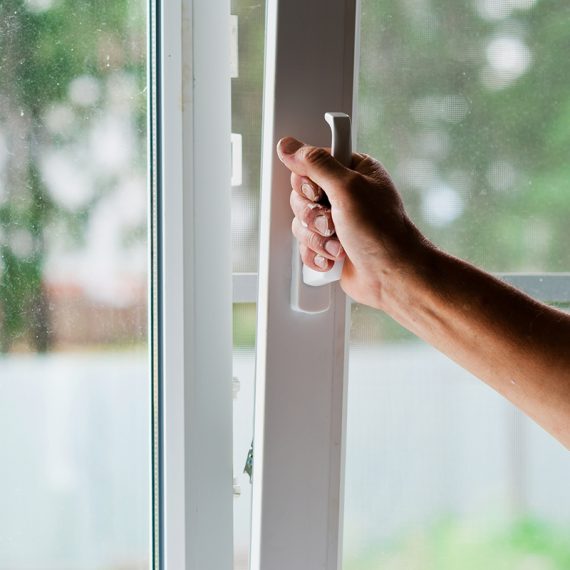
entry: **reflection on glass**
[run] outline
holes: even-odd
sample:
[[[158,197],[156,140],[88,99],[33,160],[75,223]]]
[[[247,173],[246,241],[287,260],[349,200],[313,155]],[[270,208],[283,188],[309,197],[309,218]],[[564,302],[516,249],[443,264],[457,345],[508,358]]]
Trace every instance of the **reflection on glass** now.
[[[360,149],[380,158],[395,177],[412,217],[439,246],[494,271],[567,271],[570,266],[567,224],[570,214],[570,160],[570,58],[566,57],[570,40],[570,7],[567,1],[509,0],[450,0],[424,1],[362,0],[362,34],[358,131]]]
[[[149,489],[147,316],[146,191],[146,3],[142,0],[120,0],[100,2],[61,0],[1,0],[0,7],[0,262],[0,441],[3,468],[0,472],[0,568],[18,569],[89,568],[132,570],[148,568]]]

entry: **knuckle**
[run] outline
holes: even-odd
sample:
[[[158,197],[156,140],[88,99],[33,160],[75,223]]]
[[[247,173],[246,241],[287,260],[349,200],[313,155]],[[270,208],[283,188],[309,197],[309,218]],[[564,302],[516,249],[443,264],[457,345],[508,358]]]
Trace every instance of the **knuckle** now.
[[[297,194],[293,189],[290,194],[290,201],[289,199],[290,206],[292,210],[295,210],[296,198]]]
[[[300,195],[302,195],[302,185],[304,181],[303,177],[295,173],[292,173],[291,178],[291,188]]]
[[[344,183],[348,190],[351,191],[357,190],[362,184],[361,175],[353,171],[349,171],[346,176]]]
[[[292,224],[292,232],[294,236],[299,242],[299,243],[303,243],[308,244],[310,240],[309,232],[302,221],[300,221],[298,217],[294,217]]]
[[[299,239],[300,229],[300,225],[296,217],[292,219],[291,227],[291,231],[294,236],[298,239]]]
[[[323,237],[316,233],[312,231],[307,231],[308,236],[306,242],[309,247],[315,251],[322,251],[324,248],[324,241]]]
[[[303,207],[301,215],[303,221],[308,224],[312,222],[315,217],[317,210],[319,209],[317,205],[313,203],[308,203]]]
[[[330,158],[330,154],[324,149],[320,147],[306,147],[306,150],[304,152],[304,156],[305,160],[311,164],[315,165],[319,165],[327,162]]]

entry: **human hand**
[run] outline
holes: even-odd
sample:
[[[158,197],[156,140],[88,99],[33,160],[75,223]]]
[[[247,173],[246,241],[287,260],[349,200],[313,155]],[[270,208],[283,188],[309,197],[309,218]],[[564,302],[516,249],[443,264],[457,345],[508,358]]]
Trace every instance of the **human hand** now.
[[[413,271],[413,266],[428,243],[406,214],[401,198],[390,176],[379,162],[364,154],[353,153],[351,168],[346,168],[333,158],[326,149],[306,145],[289,136],[278,143],[277,151],[280,159],[291,172],[291,206],[295,216],[291,229],[298,241],[303,263],[318,271],[328,271],[336,260],[345,258],[341,282],[342,289],[356,301],[382,309],[385,290],[404,272]],[[323,203],[323,190],[331,205]]]
[[[401,198],[388,174],[379,162],[365,155],[353,153],[351,168],[347,168],[334,159],[326,149],[308,146],[292,138],[284,138],[278,144],[278,156],[291,172],[291,205],[294,213],[293,232],[299,243],[303,262],[314,269],[322,271],[331,268],[334,259],[346,257],[340,283],[345,292],[356,301],[383,310],[402,325],[481,379],[534,419],[570,449],[570,354],[567,347],[570,334],[570,317],[561,311],[535,301],[491,275],[468,263],[439,250],[424,237],[407,216]],[[338,255],[331,254],[331,245],[343,246]],[[325,192],[330,204],[316,205]]]

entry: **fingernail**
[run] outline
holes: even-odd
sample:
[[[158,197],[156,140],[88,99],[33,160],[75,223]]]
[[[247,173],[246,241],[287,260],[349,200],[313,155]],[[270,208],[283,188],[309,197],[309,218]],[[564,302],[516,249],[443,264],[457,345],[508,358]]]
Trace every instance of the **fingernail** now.
[[[317,230],[321,235],[326,236],[331,236],[335,231],[331,229],[329,225],[329,220],[327,216],[323,215],[318,215],[314,221],[314,225]]]
[[[302,192],[303,192],[308,199],[312,201],[316,201],[318,198],[318,194],[312,186],[308,183],[303,183],[301,187]]]
[[[298,150],[302,145],[302,143],[291,137],[288,137],[281,140],[278,144],[278,149],[279,153],[286,155],[292,154]]]
[[[315,265],[323,269],[326,269],[328,265],[328,260],[319,254],[318,254],[314,257],[314,261]]]
[[[338,257],[342,251],[342,248],[340,244],[341,243],[336,240],[328,240],[325,244],[325,250],[330,254],[335,257]]]

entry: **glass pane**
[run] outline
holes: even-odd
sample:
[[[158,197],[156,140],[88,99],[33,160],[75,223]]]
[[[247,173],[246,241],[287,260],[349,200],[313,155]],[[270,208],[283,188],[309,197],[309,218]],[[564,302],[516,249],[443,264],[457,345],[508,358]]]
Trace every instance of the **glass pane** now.
[[[237,17],[237,24],[234,24],[234,34],[237,34],[238,55],[233,57],[232,102],[232,113],[233,151],[235,156],[232,180],[232,216],[233,268],[235,272],[257,272],[258,256],[258,213],[260,189],[261,134],[264,48],[265,14],[265,2],[255,0],[232,0],[232,14]]]
[[[0,445],[3,467],[0,471],[0,568],[15,570],[81,569],[130,570],[149,568],[149,393],[147,339],[146,45],[146,2],[142,0],[4,0],[0,1],[0,289]]]
[[[247,461],[253,437],[255,360],[256,304],[234,304],[233,325],[234,358],[233,363],[234,385],[234,498],[234,545],[235,557],[234,570],[249,570],[249,559],[251,508],[251,485],[249,475],[244,471]]]
[[[564,448],[496,393],[435,350],[410,335],[381,312],[354,305],[350,346],[344,560],[344,570],[400,569],[405,570],[463,570],[527,568],[562,570],[570,567],[570,485],[570,456]]]
[[[566,226],[570,208],[568,147],[570,142],[570,61],[566,54],[570,39],[570,9],[565,1],[488,0],[413,2],[390,0],[363,0],[359,109],[359,149],[380,158],[394,176],[413,219],[438,246],[493,271],[568,271],[570,264]],[[344,568],[348,569],[465,570],[533,567],[560,570],[569,567],[570,495],[570,458],[561,446],[497,394],[435,350],[421,342],[379,312],[354,305],[350,348]]]
[[[258,215],[260,188],[261,136],[265,19],[265,1],[232,0],[234,45],[237,45],[237,55],[232,56],[232,141],[233,161],[232,184],[232,227],[233,271],[237,273],[258,271]],[[235,570],[247,570],[249,566],[249,552],[251,509],[251,487],[249,476],[244,471],[253,436],[254,382],[256,308],[254,304],[235,304],[234,309],[234,512],[234,534]]]
[[[494,271],[566,271],[570,268],[567,222],[570,216],[570,57],[570,6],[567,0],[436,0],[430,1],[362,0],[362,24],[359,111],[358,123],[359,149],[381,159],[396,179],[412,217],[432,240],[443,248]]]

